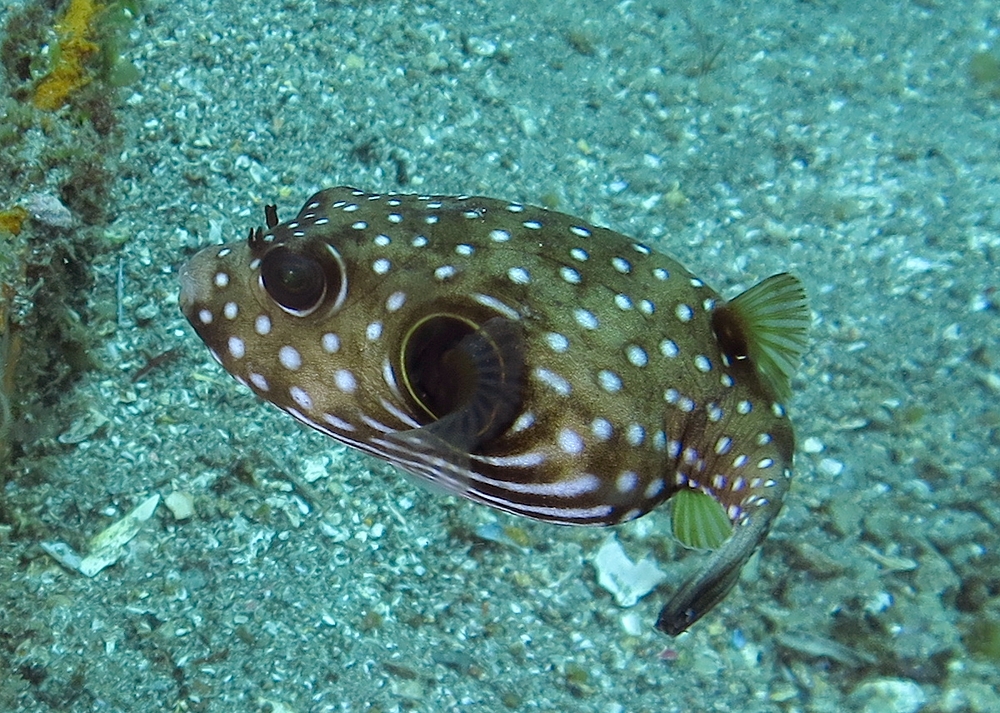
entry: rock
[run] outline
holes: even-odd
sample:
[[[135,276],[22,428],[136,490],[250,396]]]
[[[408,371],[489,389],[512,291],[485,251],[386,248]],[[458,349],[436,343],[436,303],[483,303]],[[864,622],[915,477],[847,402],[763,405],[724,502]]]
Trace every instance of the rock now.
[[[882,678],[868,681],[858,686],[852,693],[850,697],[855,704],[855,709],[867,713],[916,713],[922,708],[926,701],[926,697],[919,685],[909,679]]]
[[[164,503],[171,512],[176,520],[184,520],[192,517],[195,513],[194,506],[194,499],[189,493],[182,491],[174,491],[165,498]]]

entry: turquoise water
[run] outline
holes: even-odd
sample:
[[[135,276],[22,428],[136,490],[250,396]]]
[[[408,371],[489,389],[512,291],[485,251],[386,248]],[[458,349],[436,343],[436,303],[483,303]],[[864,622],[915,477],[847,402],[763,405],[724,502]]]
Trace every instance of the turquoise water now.
[[[79,246],[31,268],[12,313],[24,320],[28,348],[65,367],[16,396],[0,523],[0,709],[15,711],[657,711],[996,711],[1000,671],[1000,580],[996,534],[1000,521],[1000,328],[996,294],[1000,241],[1000,80],[989,69],[1000,62],[1000,13],[994,3],[697,3],[642,2],[240,3],[146,3],[120,45],[140,77],[110,100],[116,126],[95,141],[107,176],[40,159],[48,141],[78,146],[92,134],[96,109],[15,120],[11,106],[25,104],[24,81],[6,64],[4,121],[27,137],[2,149],[27,165],[0,188],[0,211],[38,194],[59,195],[73,216],[73,228],[29,218],[21,237],[40,252],[78,239]],[[666,509],[613,531],[631,559],[653,556],[667,581],[628,609],[597,583],[593,561],[610,531],[541,525],[426,491],[387,465],[336,445],[259,402],[218,368],[177,309],[177,269],[199,246],[241,238],[273,202],[286,218],[320,187],[342,184],[370,190],[487,195],[552,206],[656,245],[730,297],[776,271],[791,270],[806,284],[814,314],[812,341],[788,404],[799,439],[794,485],[775,528],[729,598],[687,633],[673,640],[652,629],[658,610],[701,556],[673,544]],[[56,563],[41,543],[88,552],[88,540],[155,494],[162,500],[121,549],[121,560],[88,578]],[[31,317],[44,310],[70,321],[57,341]],[[64,186],[105,182],[91,205]],[[65,291],[66,311],[44,302],[54,285]],[[0,10],[7,33],[23,2]]]

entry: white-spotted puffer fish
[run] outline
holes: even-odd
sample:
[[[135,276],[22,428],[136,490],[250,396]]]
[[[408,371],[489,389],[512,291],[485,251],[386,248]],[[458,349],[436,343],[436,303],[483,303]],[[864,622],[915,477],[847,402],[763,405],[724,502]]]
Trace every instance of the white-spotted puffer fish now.
[[[561,524],[610,525],[635,519],[674,496],[674,532],[684,544],[716,550],[663,608],[656,626],[672,636],[683,631],[725,597],[778,513],[790,479],[795,436],[782,404],[805,344],[809,315],[801,283],[789,274],[775,275],[728,302],[675,261],[628,237],[549,210],[487,198],[369,194],[342,186],[316,193],[292,221],[279,223],[275,206],[265,209],[266,228],[252,229],[246,241],[203,249],[182,268],[180,302],[185,315],[224,368],[256,394],[335,440],[372,454],[455,494],[512,513]]]

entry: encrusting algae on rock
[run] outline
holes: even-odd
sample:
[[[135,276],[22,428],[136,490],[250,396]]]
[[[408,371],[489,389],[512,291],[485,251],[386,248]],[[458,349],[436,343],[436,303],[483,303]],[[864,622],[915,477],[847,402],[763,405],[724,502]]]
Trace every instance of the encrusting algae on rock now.
[[[662,610],[657,627],[673,636],[685,630],[726,596],[778,513],[791,476],[794,434],[782,404],[803,349],[810,318],[802,285],[789,274],[775,275],[727,302],[680,264],[631,238],[554,211],[489,198],[369,194],[343,186],[314,194],[295,218],[281,224],[275,206],[265,208],[266,227],[258,227],[242,242],[204,249],[182,268],[180,303],[185,315],[225,369],[262,398],[338,441],[378,457],[448,491],[507,512],[559,524],[612,525],[637,518],[674,496],[675,535],[689,546],[716,549]]]
[[[91,76],[85,66],[88,59],[99,51],[99,46],[90,40],[93,20],[104,7],[91,0],[70,0],[68,8],[54,28],[58,37],[58,45],[51,50],[55,53],[55,65],[47,75],[43,77],[35,88],[32,101],[37,108],[47,111],[55,111],[64,105],[71,94],[91,81]]]

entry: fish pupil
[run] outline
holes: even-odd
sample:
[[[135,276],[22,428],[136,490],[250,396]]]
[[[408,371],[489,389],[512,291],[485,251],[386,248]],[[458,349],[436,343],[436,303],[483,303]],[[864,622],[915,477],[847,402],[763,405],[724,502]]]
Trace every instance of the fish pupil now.
[[[309,310],[317,305],[327,293],[327,275],[319,261],[311,256],[295,252],[283,246],[277,246],[261,260],[260,273],[264,287],[270,297],[285,309],[296,312]]]
[[[463,339],[475,331],[475,325],[463,319],[450,315],[435,315],[421,321],[407,336],[403,345],[403,362],[405,382],[410,395],[421,409],[432,419],[438,419],[464,405],[474,390],[478,379],[475,365],[466,353],[456,348]]]

